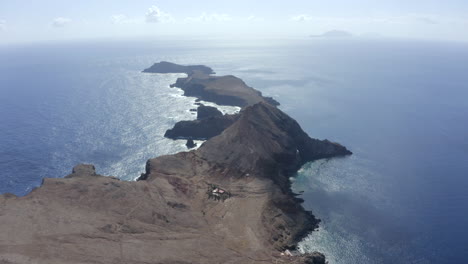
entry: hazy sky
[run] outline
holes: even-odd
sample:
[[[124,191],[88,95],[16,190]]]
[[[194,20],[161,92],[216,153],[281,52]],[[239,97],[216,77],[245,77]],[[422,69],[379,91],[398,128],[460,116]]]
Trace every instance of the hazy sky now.
[[[119,38],[141,36],[219,36],[223,35],[240,36],[306,36],[336,29],[349,31],[356,35],[373,35],[378,34],[391,37],[404,37],[468,41],[468,0],[329,0],[325,1],[305,0],[270,1],[238,0],[223,1],[219,0],[161,1],[139,0],[130,1],[122,0],[28,0],[0,0],[0,43],[71,39],[115,37]]]

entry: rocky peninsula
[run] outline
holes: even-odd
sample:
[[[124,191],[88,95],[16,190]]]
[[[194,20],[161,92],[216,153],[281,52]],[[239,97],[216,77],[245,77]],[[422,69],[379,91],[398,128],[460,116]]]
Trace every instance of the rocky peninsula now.
[[[246,85],[244,81],[232,75],[222,76],[213,76],[214,72],[211,68],[199,65],[195,66],[184,66],[166,62],[160,62],[153,65],[149,68],[142,71],[148,73],[186,73],[188,76],[184,78],[178,78],[176,82],[172,87],[178,87],[184,91],[184,95],[196,97],[202,100],[214,102],[220,105],[227,105],[243,107],[252,104],[260,102],[267,102],[273,105],[279,105],[279,103],[270,97],[263,97],[262,93]]]
[[[92,165],[77,165],[66,178],[45,178],[41,186],[22,198],[8,193],[0,196],[0,264],[56,264],[69,263],[124,264],[243,263],[325,263],[325,257],[319,253],[292,256],[284,255],[285,250],[292,250],[301,239],[317,227],[319,220],[303,208],[301,199],[291,191],[289,178],[306,162],[318,159],[349,155],[350,151],[340,144],[325,140],[312,139],[304,132],[296,121],[276,107],[274,101],[265,99],[256,91],[246,85],[229,94],[227,87],[214,89],[235,98],[232,102],[245,103],[241,112],[233,117],[232,123],[205,142],[196,150],[158,157],[148,160],[145,171],[136,182],[98,175]],[[189,78],[202,67],[190,68],[156,65],[151,68],[161,72],[175,70],[188,72]],[[216,115],[195,121],[210,123],[213,119],[226,117]]]

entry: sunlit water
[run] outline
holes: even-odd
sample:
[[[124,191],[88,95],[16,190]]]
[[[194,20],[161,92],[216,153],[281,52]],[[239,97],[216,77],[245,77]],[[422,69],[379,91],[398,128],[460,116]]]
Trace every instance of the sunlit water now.
[[[76,163],[94,163],[99,173],[132,180],[141,173],[148,158],[185,150],[185,142],[165,139],[163,133],[179,120],[194,119],[195,98],[183,97],[181,91],[169,87],[181,74],[143,74],[141,70],[162,59],[187,64],[193,63],[210,65],[219,74],[235,74],[252,86],[281,102],[281,108],[297,120],[311,137],[326,138],[343,143],[355,153],[350,157],[316,161],[304,166],[293,181],[293,190],[303,192],[304,206],[323,220],[319,229],[299,244],[302,251],[323,251],[332,263],[464,263],[468,247],[466,242],[468,218],[468,99],[468,45],[459,44],[386,40],[361,40],[333,41],[304,39],[275,41],[155,41],[67,43],[0,47],[0,193],[12,192],[22,196],[38,185],[43,177],[64,177]],[[223,106],[223,112],[233,113],[239,109]]]

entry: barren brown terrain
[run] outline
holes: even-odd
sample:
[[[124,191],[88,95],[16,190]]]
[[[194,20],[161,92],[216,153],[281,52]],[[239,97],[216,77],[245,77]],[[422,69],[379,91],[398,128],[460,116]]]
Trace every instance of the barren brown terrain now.
[[[302,238],[317,227],[319,220],[301,206],[302,201],[291,192],[289,178],[305,163],[312,160],[352,154],[345,147],[327,140],[311,139],[300,127],[298,123],[273,105],[265,102],[258,102],[244,108],[235,122],[220,134],[207,141],[197,150],[149,159],[145,171],[137,181],[131,182],[96,174],[94,166],[81,164],[75,167],[72,173],[64,178],[46,178],[41,186],[22,198],[8,193],[0,196],[0,264],[35,264],[92,263],[101,264],[132,263],[139,264],[172,263],[325,263],[324,255],[317,253],[294,256],[281,256],[286,249],[292,250]]]

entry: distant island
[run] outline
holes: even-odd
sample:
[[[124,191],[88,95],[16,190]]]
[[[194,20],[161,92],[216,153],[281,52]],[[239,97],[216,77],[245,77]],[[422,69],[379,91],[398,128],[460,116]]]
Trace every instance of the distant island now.
[[[143,72],[154,73],[185,73],[189,75],[196,73],[204,74],[208,75],[210,74],[214,74],[214,71],[209,67],[202,65],[193,65],[187,66],[179,65],[174,63],[163,61],[162,62],[156,63],[150,67],[144,70],[143,71]]]
[[[310,37],[317,38],[344,38],[353,37],[353,34],[347,31],[341,30],[331,30],[319,35],[310,35]]]
[[[174,86],[183,89],[186,95],[217,103],[241,106],[242,110],[237,115],[223,115],[216,110],[200,105],[196,122],[203,123],[206,141],[196,150],[158,157],[147,161],[145,171],[136,181],[125,181],[97,174],[93,165],[81,164],[73,168],[72,173],[64,178],[44,178],[42,185],[23,197],[7,194],[0,195],[0,263],[11,264],[56,263],[87,263],[104,264],[127,263],[143,264],[148,263],[184,264],[193,263],[290,263],[325,264],[325,257],[322,253],[299,254],[294,251],[298,242],[318,227],[319,219],[301,206],[303,200],[291,191],[290,179],[301,166],[310,161],[353,154],[345,147],[332,141],[309,138],[296,121],[276,107],[277,103],[274,99],[265,97],[235,76],[214,77],[211,68],[204,66],[184,66],[162,61],[147,69],[146,73],[186,73],[188,77],[179,79]],[[202,125],[195,123],[184,126],[183,137],[193,138]]]

